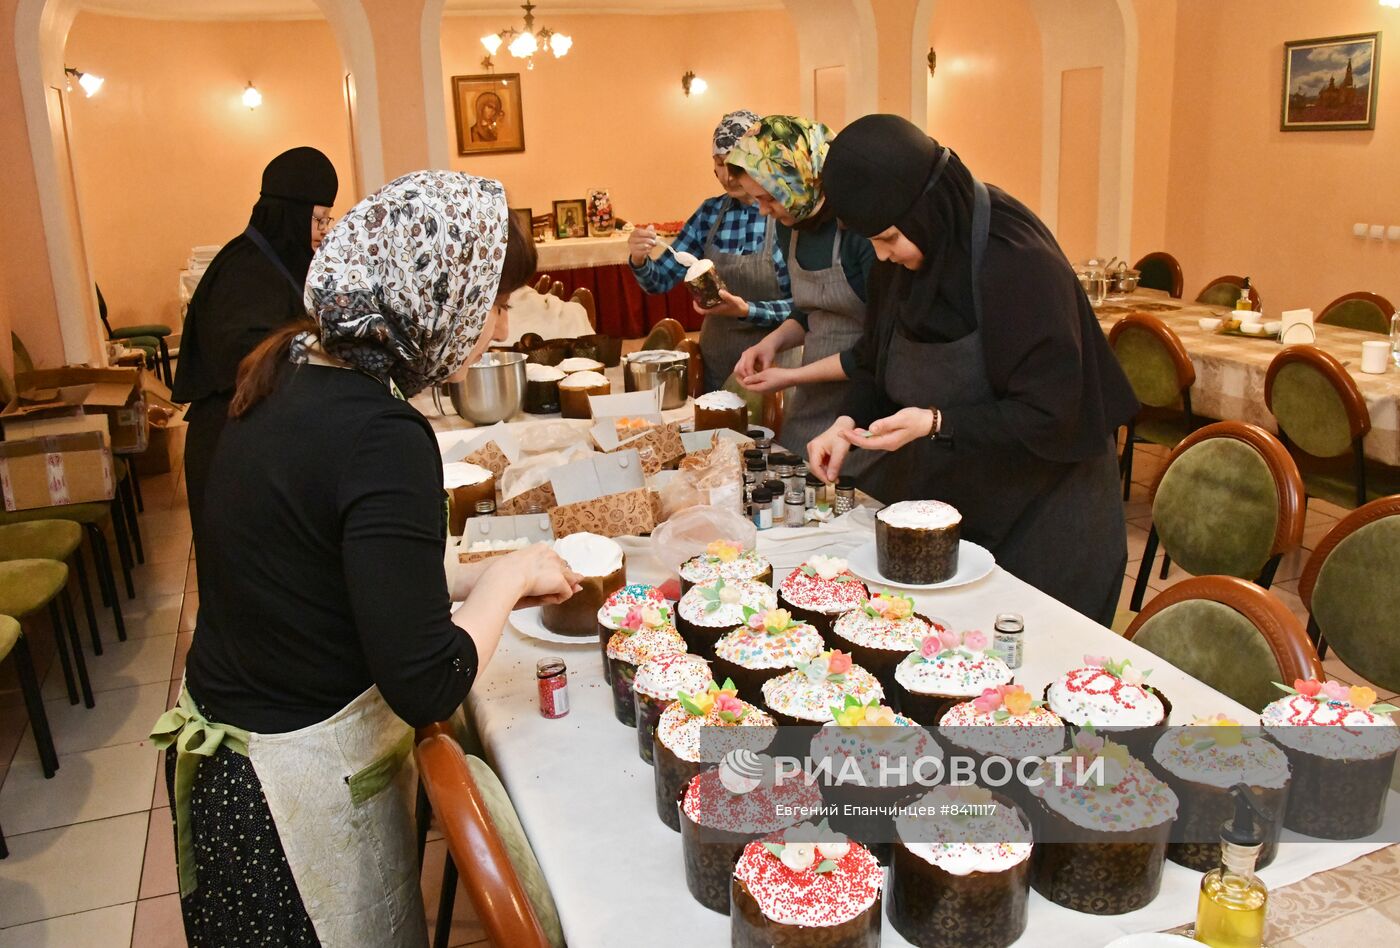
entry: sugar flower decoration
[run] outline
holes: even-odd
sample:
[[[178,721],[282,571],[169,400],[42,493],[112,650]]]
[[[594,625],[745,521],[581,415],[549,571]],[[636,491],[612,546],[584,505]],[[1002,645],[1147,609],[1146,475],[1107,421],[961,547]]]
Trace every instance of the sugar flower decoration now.
[[[991,642],[986,634],[975,629],[964,633],[948,629],[935,633],[931,633],[923,639],[916,653],[922,661],[928,662],[956,657],[962,657],[969,660],[976,660],[985,654],[996,656],[996,652],[990,648]]]
[[[737,698],[737,689],[732,680],[727,678],[722,685],[712,680],[705,691],[693,696],[684,692],[678,692],[677,697],[683,708],[692,716],[705,717],[713,713],[720,721],[731,724],[741,721],[750,710],[750,706]]]
[[[914,603],[912,597],[889,593],[878,593],[867,600],[863,607],[864,612],[871,618],[881,618],[891,621],[899,621],[911,617],[914,612]]]
[[[1375,714],[1390,714],[1396,712],[1400,707],[1389,703],[1378,703],[1376,691],[1366,686],[1348,686],[1336,681],[1319,682],[1315,679],[1295,679],[1291,688],[1280,683],[1274,682],[1276,687],[1288,694],[1298,695],[1322,703],[1328,703],[1341,706],[1349,705],[1359,711]]]
[[[847,563],[845,559],[821,555],[817,555],[810,558],[801,568],[801,572],[808,576],[815,576],[827,581],[850,581],[854,578],[849,576]]]
[[[852,666],[851,656],[835,649],[820,654],[808,662],[798,664],[797,668],[810,680],[816,682],[843,683]]]
[[[1034,708],[1044,707],[1044,702],[1037,700],[1021,685],[1000,685],[993,688],[986,689],[973,702],[975,710],[979,713],[992,715],[995,720],[1002,721],[1014,716],[1022,716]]]
[[[762,613],[746,607],[747,623],[751,629],[764,631],[770,635],[777,635],[789,630],[800,623],[795,622],[790,612],[784,609],[772,609]]]
[[[733,542],[725,540],[717,540],[707,544],[706,555],[723,563],[729,563],[737,559],[742,551],[739,545]]]
[[[1151,670],[1143,671],[1133,666],[1130,659],[1112,660],[1106,657],[1086,654],[1083,659],[1086,666],[1101,668],[1110,675],[1129,685],[1145,687],[1145,679],[1151,674]]]

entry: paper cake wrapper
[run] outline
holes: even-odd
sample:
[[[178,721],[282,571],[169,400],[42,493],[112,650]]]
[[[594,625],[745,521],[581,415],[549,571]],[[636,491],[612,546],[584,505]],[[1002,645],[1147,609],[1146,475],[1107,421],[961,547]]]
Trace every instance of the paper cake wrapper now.
[[[548,512],[555,536],[560,538],[579,532],[587,532],[607,537],[648,535],[657,525],[650,492],[646,487],[635,489],[562,506],[556,506]]]
[[[653,428],[643,434],[620,445],[613,453],[628,450],[637,450],[645,475],[652,475],[672,465],[686,454],[680,435],[680,425],[673,423]]]

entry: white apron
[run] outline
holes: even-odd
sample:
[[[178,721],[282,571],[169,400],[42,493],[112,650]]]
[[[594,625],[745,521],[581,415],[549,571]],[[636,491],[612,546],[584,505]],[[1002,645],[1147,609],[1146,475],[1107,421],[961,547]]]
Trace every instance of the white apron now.
[[[152,736],[158,746],[177,746],[176,810],[182,896],[197,886],[188,831],[188,796],[181,802],[182,775],[186,795],[200,757],[212,755],[223,742],[248,756],[258,777],[297,888],[323,948],[422,948],[427,942],[426,918],[420,892],[414,816],[417,775],[412,756],[414,733],[389,707],[374,686],[327,720],[296,731],[270,734],[252,733],[206,721],[183,689],[178,707],[164,714]]]

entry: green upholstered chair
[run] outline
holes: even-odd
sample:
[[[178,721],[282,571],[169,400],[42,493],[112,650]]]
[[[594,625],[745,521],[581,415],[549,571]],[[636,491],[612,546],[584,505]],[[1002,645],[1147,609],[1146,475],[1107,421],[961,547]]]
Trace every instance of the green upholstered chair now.
[[[1244,278],[1236,275],[1225,275],[1210,281],[1201,291],[1196,298],[1196,302],[1212,306],[1233,307],[1237,301],[1244,284]],[[1262,311],[1262,302],[1257,290],[1251,286],[1250,297],[1255,311]]]
[[[1132,480],[1132,468],[1135,443],[1153,443],[1173,448],[1196,428],[1196,422],[1192,411],[1190,390],[1196,378],[1195,368],[1178,336],[1159,318],[1149,313],[1132,312],[1114,325],[1109,334],[1109,342],[1137,397],[1144,407],[1135,418],[1129,421],[1120,465],[1124,482],[1124,501],[1129,499]]]
[[[23,559],[47,559],[64,563],[70,567],[70,576],[76,577],[83,602],[95,655],[104,654],[89,585],[80,549],[84,536],[83,525],[71,520],[35,520],[26,522],[0,525],[0,562]]]
[[[1371,427],[1369,409],[1355,382],[1344,366],[1330,354],[1312,345],[1294,345],[1283,349],[1271,362],[1265,377],[1265,401],[1290,445],[1307,455],[1317,458],[1333,458],[1350,454],[1353,459],[1353,483],[1347,484],[1327,475],[1305,476],[1305,486],[1309,495],[1318,496],[1343,506],[1362,506],[1367,500],[1366,469],[1363,442]]]
[[[1184,278],[1181,266],[1174,256],[1165,252],[1154,252],[1146,255],[1136,262],[1132,268],[1140,272],[1139,286],[1166,292],[1173,298],[1180,298],[1183,291]]]
[[[51,778],[58,768],[59,764],[44,706],[40,685],[23,625],[16,618],[0,614],[0,662],[13,655],[15,666],[43,772],[46,778]],[[0,835],[0,859],[6,854],[2,835]]]
[[[1396,309],[1387,299],[1377,294],[1361,291],[1343,295],[1324,308],[1317,319],[1318,323],[1339,326],[1386,335],[1390,334],[1390,320]]]
[[[1393,495],[1370,502],[1347,515],[1324,538],[1309,558],[1299,585],[1300,596],[1310,613],[1309,634],[1323,652],[1330,646],[1348,667],[1388,692],[1400,692],[1400,589],[1395,580],[1400,574],[1400,495]]]
[[[1184,571],[1195,576],[1224,575],[1254,580],[1267,589],[1283,555],[1301,545],[1305,512],[1303,485],[1296,464],[1277,438],[1255,425],[1226,420],[1196,430],[1174,449],[1151,492],[1152,522],[1129,608],[1140,611],[1158,546]]]
[[[1253,583],[1230,576],[1204,576],[1182,581],[1153,599],[1126,630],[1125,637],[1256,712],[1280,696],[1274,682],[1289,684],[1299,678],[1324,678],[1320,660],[1301,623],[1281,601]]]
[[[668,317],[661,320],[655,325],[644,339],[638,350],[649,350],[662,349],[673,350],[678,348],[682,340],[686,338],[684,327],[675,319]]]
[[[546,880],[505,788],[484,760],[465,755],[457,742],[437,725],[420,730],[415,754],[422,782],[448,846],[434,945],[447,946],[459,870],[484,929],[493,944],[518,948],[562,948],[565,943],[557,911]]]
[[[100,288],[95,283],[94,288],[98,299],[99,315],[109,339],[121,341],[129,347],[150,350],[152,342],[159,354],[158,364],[166,385],[173,385],[173,377],[170,355],[166,339],[172,332],[171,327],[163,324],[145,324],[121,327],[114,330],[109,321],[107,304]]]
[[[70,703],[77,705],[80,687],[84,704],[89,708],[95,705],[76,623],[66,591],[69,569],[63,562],[47,559],[18,559],[0,563],[0,615],[9,615],[27,626],[40,611],[47,609]],[[75,666],[77,671],[77,683],[74,679]]]

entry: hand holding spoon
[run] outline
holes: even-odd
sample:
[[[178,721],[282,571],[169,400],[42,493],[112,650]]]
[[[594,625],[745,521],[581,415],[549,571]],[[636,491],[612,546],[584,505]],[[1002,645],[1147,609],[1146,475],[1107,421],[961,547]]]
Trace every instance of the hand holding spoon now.
[[[668,242],[661,245],[674,256],[677,262],[688,269],[694,266],[698,263],[698,259],[690,253],[684,251],[676,252]]]

